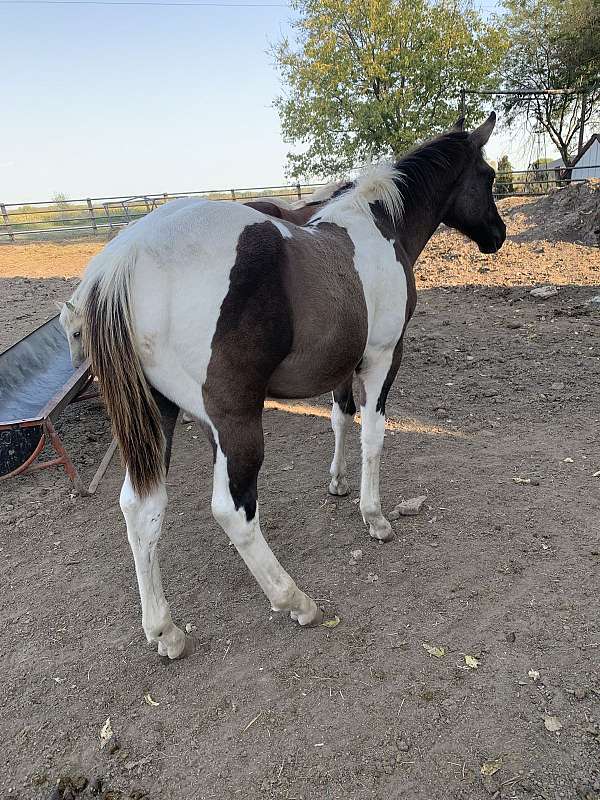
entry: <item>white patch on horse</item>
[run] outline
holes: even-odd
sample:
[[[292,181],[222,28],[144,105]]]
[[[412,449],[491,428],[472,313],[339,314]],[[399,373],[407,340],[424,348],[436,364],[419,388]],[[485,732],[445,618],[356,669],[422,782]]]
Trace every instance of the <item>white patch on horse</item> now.
[[[329,487],[330,494],[335,495],[344,496],[349,493],[349,487],[346,475],[347,471],[346,450],[346,434],[353,422],[353,416],[349,414],[343,413],[338,404],[334,402],[331,414],[331,425],[334,433],[335,441],[335,447],[333,459],[330,469],[331,481]]]
[[[136,496],[127,472],[120,496],[120,505],[127,524],[127,534],[134,558],[142,609],[142,624],[148,642],[157,644],[159,655],[167,655],[173,659],[181,655],[185,646],[185,634],[173,624],[168,604],[163,591],[159,564],[156,550],[161,533],[162,524],[167,504],[167,495],[164,482],[151,494],[142,499]]]
[[[291,616],[302,625],[314,622],[320,613],[314,601],[302,592],[277,560],[264,538],[260,528],[258,506],[252,519],[248,520],[243,506],[236,510],[230,490],[227,466],[227,459],[221,449],[217,448],[213,482],[212,511],[215,518],[234,545],[270,602],[272,609],[276,611],[289,611]]]
[[[293,235],[283,222],[279,220],[268,218],[271,223],[280,231],[285,238],[289,239],[293,238]]]

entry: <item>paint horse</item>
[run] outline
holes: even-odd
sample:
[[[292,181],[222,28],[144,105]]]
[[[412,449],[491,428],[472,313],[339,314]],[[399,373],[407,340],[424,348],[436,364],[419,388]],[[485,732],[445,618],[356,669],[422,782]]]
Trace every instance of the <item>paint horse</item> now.
[[[344,439],[356,410],[352,392],[353,375],[358,378],[362,449],[360,511],[372,537],[386,542],[392,529],[382,513],[379,491],[379,468],[387,395],[401,363],[403,335],[416,303],[413,263],[441,221],[469,236],[485,254],[497,251],[505,240],[505,228],[492,198],[493,173],[481,153],[496,123],[494,114],[471,134],[462,130],[462,121],[445,134],[422,145],[394,164],[382,164],[342,187],[301,227],[241,204],[180,198],[156,209],[110,242],[89,264],[82,281],[60,315],[75,359],[89,353],[127,468],[120,501],[135,562],[146,638],[171,659],[184,654],[185,634],[174,624],[162,588],[157,549],[167,503],[166,482],[173,432],[180,407],[199,419],[212,445],[214,460],[212,512],[276,610],[286,611],[301,625],[317,624],[323,613],[280,565],[261,533],[256,482],[263,459],[262,415],[265,398],[305,398],[333,390],[332,425],[336,439],[329,491],[340,496],[348,492]]]

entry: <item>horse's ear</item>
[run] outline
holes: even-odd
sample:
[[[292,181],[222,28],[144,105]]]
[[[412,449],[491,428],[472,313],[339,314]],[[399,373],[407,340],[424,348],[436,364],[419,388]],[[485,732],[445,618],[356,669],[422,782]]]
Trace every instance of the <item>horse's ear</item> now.
[[[76,308],[72,302],[68,300],[65,302],[65,306],[73,313],[76,313]]]
[[[492,111],[487,120],[470,134],[470,137],[473,143],[479,148],[483,147],[488,141],[496,124],[496,114]]]
[[[462,132],[464,129],[465,117],[461,116],[454,124],[450,130],[453,131]]]

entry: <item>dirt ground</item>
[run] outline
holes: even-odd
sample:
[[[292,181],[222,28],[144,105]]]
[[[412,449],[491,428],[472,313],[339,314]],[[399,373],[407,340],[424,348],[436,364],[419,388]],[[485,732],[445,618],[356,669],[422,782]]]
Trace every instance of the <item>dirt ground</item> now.
[[[336,628],[302,629],[270,610],[258,587],[210,516],[211,454],[197,425],[178,424],[170,479],[170,504],[161,549],[163,580],[175,621],[189,626],[196,651],[186,660],[166,664],[144,643],[133,563],[117,501],[123,472],[116,458],[94,498],[75,498],[63,473],[50,469],[0,484],[2,646],[0,788],[1,799],[93,797],[100,779],[104,798],[295,800],[480,800],[484,798],[557,800],[600,799],[600,311],[586,301],[600,293],[600,252],[557,224],[552,235],[535,236],[550,212],[532,201],[505,200],[499,205],[509,225],[509,241],[497,256],[483,256],[457,233],[437,233],[419,263],[419,306],[410,327],[403,366],[389,401],[390,423],[382,465],[382,500],[388,512],[402,499],[427,494],[422,514],[394,521],[395,541],[382,546],[369,539],[358,512],[359,458],[358,427],[351,439],[350,458],[351,496],[332,499],[326,492],[332,444],[325,397],[289,412],[265,412],[266,458],[260,481],[261,520],[274,551],[297,582],[342,620]],[[97,242],[0,246],[1,349],[53,314],[52,300],[65,300]],[[58,426],[74,459],[88,480],[111,437],[100,403],[93,401],[69,407]],[[557,284],[558,295],[539,301],[528,294],[534,284]],[[101,751],[99,733],[108,717],[115,735]],[[348,563],[355,548],[364,552],[356,565]],[[465,654],[479,661],[469,669]]]

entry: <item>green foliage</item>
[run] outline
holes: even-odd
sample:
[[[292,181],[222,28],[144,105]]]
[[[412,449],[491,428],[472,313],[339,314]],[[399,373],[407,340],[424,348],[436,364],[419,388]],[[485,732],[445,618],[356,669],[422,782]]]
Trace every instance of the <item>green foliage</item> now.
[[[544,131],[549,135],[567,165],[571,163],[583,141],[581,130],[582,114],[584,125],[598,120],[600,108],[600,16],[598,0],[504,0],[505,14],[503,19],[510,37],[510,45],[502,67],[505,89],[568,89],[586,94],[538,96],[510,96],[504,100],[504,109],[509,125],[523,122],[533,131]]]
[[[66,197],[65,193],[61,192],[57,192],[53,195],[52,200],[60,210],[69,210],[69,204]]]
[[[514,193],[515,189],[514,184],[513,168],[508,156],[506,154],[501,156],[498,162],[495,190],[498,195],[505,195]]]
[[[476,89],[493,88],[497,80],[496,71],[508,43],[502,30],[484,23],[468,2],[440,0],[292,0],[300,18],[296,21],[297,48],[285,38],[272,51],[287,93],[276,100],[285,140],[300,146],[301,152],[288,155],[291,176],[340,175],[369,159],[404,152],[415,143],[452,125],[458,116],[458,98],[461,85]],[[475,118],[482,109],[475,105],[469,110]]]
[[[530,193],[546,194],[550,187],[550,183],[552,176],[547,168],[548,164],[552,163],[552,159],[544,157],[545,158],[539,158],[530,164],[525,179],[525,190]]]

